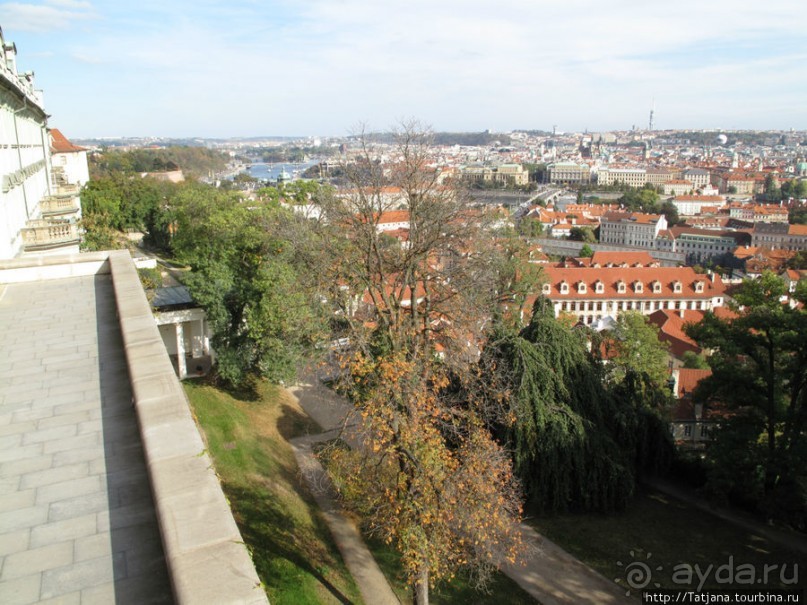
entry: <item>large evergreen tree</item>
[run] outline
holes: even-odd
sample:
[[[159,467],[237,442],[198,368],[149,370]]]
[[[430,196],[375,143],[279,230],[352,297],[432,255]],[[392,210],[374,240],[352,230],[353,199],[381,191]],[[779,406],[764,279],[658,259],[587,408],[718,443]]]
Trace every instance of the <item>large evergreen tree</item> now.
[[[667,397],[656,385],[634,372],[628,372],[622,382],[610,389],[606,386],[603,367],[587,350],[586,333],[579,329],[570,329],[554,318],[551,303],[539,297],[528,326],[519,332],[500,326],[493,333],[482,359],[485,374],[489,377],[491,393],[500,394],[508,406],[508,413],[499,420],[505,441],[514,451],[516,472],[523,482],[532,501],[542,510],[611,510],[623,507],[633,495],[637,478],[645,471],[662,466],[671,454],[671,440],[660,416]]]
[[[807,479],[803,469],[807,458],[807,351],[807,314],[802,306],[792,306],[781,301],[787,290],[786,282],[769,271],[756,280],[746,280],[734,295],[737,317],[726,319],[708,313],[701,324],[689,326],[688,332],[701,346],[715,351],[709,360],[714,374],[701,382],[693,395],[708,405],[726,407],[731,418],[716,433],[712,456],[712,487],[727,494],[738,493],[755,498],[769,514],[796,515],[799,525],[807,521],[807,491],[804,486]],[[803,304],[807,299],[807,290],[803,281],[795,296]],[[740,458],[748,461],[740,475],[736,472]]]

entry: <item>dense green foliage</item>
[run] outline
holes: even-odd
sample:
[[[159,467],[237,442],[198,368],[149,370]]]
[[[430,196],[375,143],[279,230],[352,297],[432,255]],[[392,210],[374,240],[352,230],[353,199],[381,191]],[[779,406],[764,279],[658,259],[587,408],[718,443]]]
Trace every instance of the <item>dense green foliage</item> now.
[[[263,162],[272,163],[301,163],[306,161],[309,156],[324,157],[328,157],[338,153],[338,148],[334,147],[310,146],[285,145],[277,147],[267,148],[259,150]]]
[[[597,240],[595,235],[593,231],[588,227],[581,227],[575,226],[570,229],[569,239],[576,241],[581,241],[589,243],[595,243]]]
[[[284,234],[288,216],[279,206],[271,204],[248,208],[237,195],[199,185],[184,188],[174,200],[177,229],[172,245],[176,255],[192,269],[185,281],[193,297],[205,310],[214,334],[212,343],[217,357],[217,372],[229,384],[242,385],[254,374],[276,382],[292,379],[296,372],[296,364],[306,347],[312,345],[318,326],[310,299],[298,283],[294,262],[294,249]]]
[[[609,344],[614,354],[610,360],[611,378],[617,382],[622,382],[630,373],[645,376],[649,382],[660,388],[665,386],[669,374],[668,369],[667,344],[659,341],[657,327],[648,321],[647,317],[639,312],[624,312],[620,313],[613,331],[609,335]]]
[[[101,250],[117,247],[115,233],[129,231],[141,231],[146,233],[147,241],[156,247],[165,248],[168,243],[168,225],[170,221],[169,203],[181,186],[171,183],[120,172],[111,172],[106,175],[90,180],[84,187],[81,194],[83,216],[82,225],[85,231],[83,250]]]
[[[709,364],[703,356],[691,351],[685,351],[682,356],[684,368],[693,369],[709,369]]]
[[[807,346],[807,313],[801,308],[781,303],[780,298],[788,291],[785,282],[771,272],[756,280],[746,280],[734,295],[739,315],[733,319],[721,319],[707,313],[702,323],[688,327],[688,332],[701,346],[716,350],[710,359],[713,374],[700,383],[693,396],[710,408],[728,411],[728,420],[721,424],[709,453],[711,468],[708,487],[716,494],[725,497],[739,497],[769,516],[782,518],[801,528],[807,527],[807,475],[804,470],[807,462]],[[803,302],[807,299],[807,291],[803,281],[795,296]]]
[[[766,201],[775,202],[792,198],[800,199],[807,198],[807,181],[794,179],[782,182],[780,187],[776,182],[772,175],[767,175],[764,186],[764,197]]]
[[[538,299],[529,325],[519,332],[498,327],[483,355],[486,378],[490,380],[492,392],[505,394],[510,411],[502,423],[502,436],[514,453],[516,471],[533,503],[541,510],[554,511],[571,509],[604,511],[622,508],[631,499],[639,476],[665,465],[671,456],[671,440],[659,414],[666,403],[666,395],[642,376],[631,371],[619,384],[606,387],[603,366],[586,349],[585,332],[569,328],[554,318],[551,306],[545,299]]]

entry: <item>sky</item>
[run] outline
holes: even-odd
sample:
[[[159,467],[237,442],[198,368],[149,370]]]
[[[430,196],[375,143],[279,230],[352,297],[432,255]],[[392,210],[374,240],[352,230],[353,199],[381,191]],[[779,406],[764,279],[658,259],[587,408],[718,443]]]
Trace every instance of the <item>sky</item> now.
[[[797,0],[597,0],[155,0],[48,0],[0,2],[0,22],[5,40],[17,43],[19,71],[34,71],[52,125],[71,138],[142,136],[180,137],[341,136],[361,130],[386,130],[405,120],[415,119],[439,131],[526,130],[597,131],[647,128],[650,109],[655,106],[655,129],[807,129],[807,40],[802,3]]]

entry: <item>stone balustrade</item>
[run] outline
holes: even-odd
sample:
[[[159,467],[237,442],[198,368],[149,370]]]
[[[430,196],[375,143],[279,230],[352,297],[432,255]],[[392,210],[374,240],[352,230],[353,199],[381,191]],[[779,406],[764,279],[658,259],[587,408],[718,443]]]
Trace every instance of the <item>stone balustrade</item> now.
[[[75,223],[56,223],[45,220],[33,220],[28,222],[26,227],[21,230],[25,252],[36,250],[55,248],[77,244],[80,239],[78,227]]]
[[[43,216],[64,215],[74,214],[78,212],[80,208],[78,196],[73,195],[67,196],[46,196],[40,203],[40,209]]]
[[[69,184],[58,184],[52,191],[52,196],[59,197],[68,197],[66,196],[74,197],[79,196],[81,189],[79,185]]]

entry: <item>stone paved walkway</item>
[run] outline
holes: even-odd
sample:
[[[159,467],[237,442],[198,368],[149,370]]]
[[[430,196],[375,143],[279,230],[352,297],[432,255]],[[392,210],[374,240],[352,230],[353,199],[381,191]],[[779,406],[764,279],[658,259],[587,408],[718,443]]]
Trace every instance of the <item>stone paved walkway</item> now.
[[[103,275],[7,285],[0,299],[0,603],[7,605],[53,600],[62,603],[92,604],[127,603],[169,603],[172,597],[141,446],[115,308],[110,276]]]

